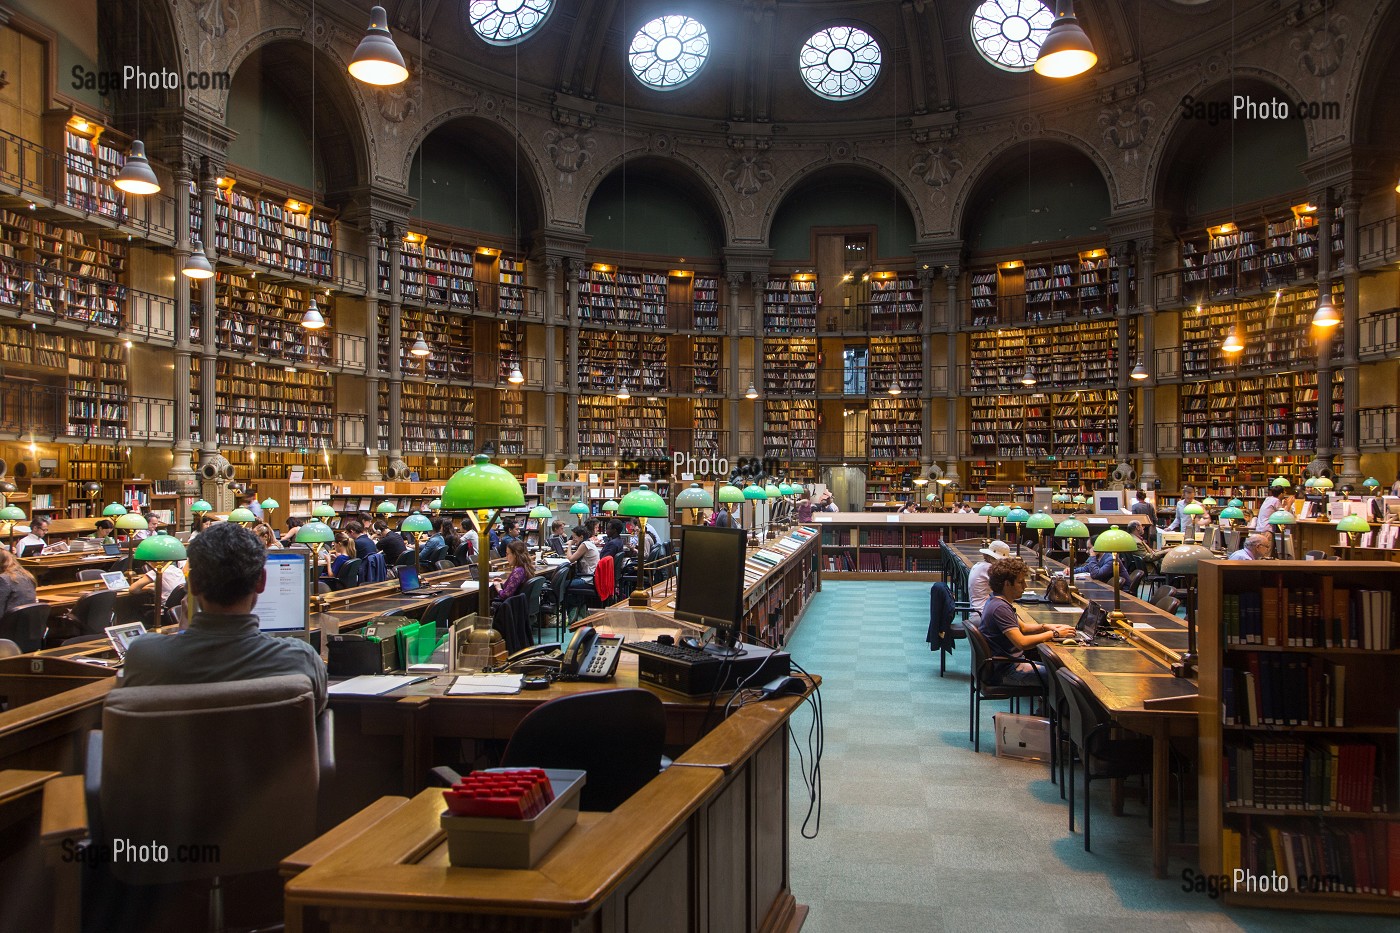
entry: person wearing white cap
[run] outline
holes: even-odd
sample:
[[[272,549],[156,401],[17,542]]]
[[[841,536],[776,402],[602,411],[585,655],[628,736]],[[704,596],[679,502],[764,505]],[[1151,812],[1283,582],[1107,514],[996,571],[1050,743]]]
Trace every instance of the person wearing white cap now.
[[[980,549],[980,553],[987,558],[973,567],[969,574],[969,600],[973,611],[980,613],[984,604],[991,594],[989,579],[990,568],[994,562],[1011,556],[1010,546],[1004,541],[994,540],[985,548]]]

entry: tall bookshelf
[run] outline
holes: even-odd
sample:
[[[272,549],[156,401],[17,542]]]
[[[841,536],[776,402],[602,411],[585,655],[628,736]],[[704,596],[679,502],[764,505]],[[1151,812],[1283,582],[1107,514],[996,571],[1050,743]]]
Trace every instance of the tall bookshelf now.
[[[971,450],[974,457],[992,459],[1042,460],[1051,456],[1054,446],[1051,415],[1052,406],[1048,397],[1026,395],[977,396],[970,401]]]
[[[1322,234],[1313,205],[1299,205],[1289,210],[1278,210],[1249,221],[1221,223],[1183,238],[1181,243],[1180,294],[1189,302],[1202,302],[1220,296],[1283,288],[1317,276],[1318,237]],[[1334,264],[1343,258],[1342,210],[1335,210],[1330,233]]]
[[[1187,383],[1181,387],[1180,408],[1183,454],[1187,456],[1233,454],[1237,455],[1260,454],[1282,455],[1315,449],[1319,399],[1316,371],[1308,370],[1263,376]],[[1332,392],[1332,432],[1340,437],[1343,427],[1343,390],[1341,373],[1334,373]]]
[[[1393,860],[1400,842],[1400,789],[1397,785],[1397,709],[1392,686],[1400,677],[1400,638],[1395,611],[1400,601],[1400,565],[1338,561],[1206,562],[1200,570],[1200,792],[1202,869],[1209,876],[1229,876],[1237,868],[1259,876],[1277,873],[1293,881],[1288,892],[1251,893],[1227,887],[1223,896],[1228,904],[1286,909],[1400,914],[1400,875]]]
[[[202,290],[212,286],[215,290],[216,322],[216,346],[221,350],[245,353],[312,365],[326,365],[331,359],[331,335],[325,332],[308,331],[300,325],[312,295],[308,289],[241,274],[218,272],[213,280],[196,281],[192,304],[200,307]],[[202,335],[201,315],[195,314],[191,316],[191,338],[198,343]],[[321,311],[330,314],[329,299],[322,299]]]
[[[970,334],[969,386],[975,391],[1012,389],[1019,386],[1028,366],[1039,385],[1064,386],[1116,385],[1119,336],[1117,322],[1113,320],[1091,320],[1069,327],[1011,327]],[[1135,329],[1129,329],[1128,355],[1135,358],[1137,345]]]
[[[902,392],[916,394],[922,390],[922,343],[919,337],[889,337],[871,336],[869,347],[869,387],[872,394],[887,391],[896,381]]]
[[[595,264],[579,271],[578,320],[659,328],[667,326],[668,276],[661,272],[619,269],[605,264]]]
[[[694,457],[704,456],[717,457],[720,452],[720,406],[718,398],[697,398],[692,401],[692,430],[691,451]]]
[[[694,329],[702,331],[718,331],[720,326],[718,294],[718,280],[712,275],[697,274],[692,281],[691,306]]]
[[[216,404],[215,423],[219,442],[236,446],[271,447],[316,450],[333,447],[333,417],[334,389],[332,377],[326,372],[277,368],[242,360],[216,359]],[[198,398],[200,360],[192,360],[191,393]],[[200,433],[203,413],[196,411],[192,413],[192,432]]]
[[[1190,485],[1201,491],[1230,491],[1244,498],[1263,499],[1268,495],[1270,482],[1279,475],[1300,476],[1311,459],[1311,454],[1289,454],[1281,456],[1259,457],[1220,455],[1208,457],[1183,457],[1180,468],[1180,486]]]
[[[449,308],[461,311],[475,311],[480,304],[475,273],[476,250],[474,246],[413,233],[405,239],[400,249],[400,295],[405,303],[428,305],[435,308]],[[380,293],[389,293],[390,271],[387,251],[382,249],[376,266]]]
[[[914,274],[884,271],[871,273],[870,292],[870,316],[869,327],[872,332],[909,331],[918,330],[922,320],[922,290]]]
[[[220,179],[215,195],[213,224],[208,226],[200,215],[200,199],[191,198],[191,228],[207,239],[212,228],[214,246],[223,260],[235,263],[243,262],[273,269],[295,276],[325,281],[332,278],[334,246],[333,215],[312,206],[308,196],[260,184],[252,175],[230,168],[231,174]]]
[[[475,321],[460,312],[416,306],[406,305],[401,309],[400,351],[400,366],[403,374],[439,380],[470,381],[474,379]],[[390,329],[387,313],[381,312],[377,325],[378,338],[377,348],[380,371],[388,371],[390,363]],[[421,332],[429,344],[430,353],[423,357],[412,355],[416,335]]]
[[[816,458],[817,416],[817,403],[815,399],[799,399],[782,401],[770,400],[764,403],[764,420],[763,443],[764,456],[791,462],[814,462]]]
[[[586,395],[579,398],[578,407],[578,428],[579,456],[584,459],[613,460],[619,453],[617,423],[619,399],[605,395]]]
[[[817,340],[808,338],[769,338],[764,341],[764,352],[762,380],[765,394],[796,395],[814,395],[816,390],[816,376],[818,353]]]
[[[921,403],[914,398],[873,396],[870,401],[868,441],[869,447],[868,454],[873,459],[919,460],[922,450],[922,432]]]
[[[630,392],[659,393],[667,388],[667,340],[663,334],[630,334],[621,332],[584,331],[579,334],[578,384],[585,391],[614,392],[625,385]]]
[[[1185,377],[1217,376],[1237,369],[1244,372],[1297,367],[1315,364],[1317,353],[1316,335],[1311,320],[1317,304],[1318,292],[1314,285],[1290,291],[1250,297],[1182,312],[1182,372]],[[1225,337],[1232,327],[1239,327],[1245,346],[1238,354],[1226,354],[1221,347]],[[1333,300],[1339,307],[1343,302],[1342,282],[1333,284]],[[1339,356],[1341,341],[1333,340],[1333,357]]]
[[[128,258],[125,243],[100,238],[96,233],[58,226],[17,211],[0,210],[0,303],[115,330],[125,326],[127,289],[121,278]]]
[[[1117,261],[1103,248],[1094,248],[1063,256],[1030,260],[1007,260],[994,267],[975,267],[969,271],[970,321],[975,328],[1000,324],[1044,323],[1114,314],[1118,306],[1119,274]],[[1130,292],[1126,299],[1130,305],[1136,302],[1136,270],[1130,266],[1128,270]]]
[[[112,136],[101,126],[76,116],[63,125],[62,146],[64,181],[63,200],[67,206],[116,221],[126,219],[125,194],[112,184],[124,163],[125,144],[114,144]]]
[[[815,274],[799,273],[789,276],[777,276],[769,278],[763,292],[763,331],[770,334],[815,333],[819,300]]]
[[[404,380],[401,392],[401,419],[404,451],[469,454],[475,451],[475,425],[477,420],[474,390],[461,386],[435,384]],[[380,412],[389,411],[388,385],[381,381],[379,395]],[[381,421],[379,426],[381,438],[387,443],[387,425]]]

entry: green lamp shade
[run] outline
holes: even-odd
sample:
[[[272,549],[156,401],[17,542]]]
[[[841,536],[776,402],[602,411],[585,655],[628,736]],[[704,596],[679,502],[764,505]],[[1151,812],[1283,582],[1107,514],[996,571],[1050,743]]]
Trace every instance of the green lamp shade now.
[[[1010,509],[1006,517],[1006,521],[1015,524],[1020,524],[1028,522],[1030,517],[1029,513],[1024,509],[1020,508]]]
[[[615,513],[619,511],[620,505],[618,501],[609,499],[602,505],[601,510],[605,513]]]
[[[1316,487],[1317,483],[1317,477],[1308,477],[1304,483],[1304,488],[1312,488]]]
[[[1297,520],[1295,516],[1291,511],[1283,509],[1278,509],[1269,516],[1268,524],[1278,526],[1295,524]]]
[[[925,496],[926,500],[931,502],[940,499],[939,494],[931,492]]]
[[[321,544],[333,542],[336,534],[333,528],[318,520],[314,520],[305,523],[298,527],[294,541],[302,544]]]
[[[1243,520],[1245,516],[1244,512],[1240,508],[1233,506],[1229,506],[1222,510],[1219,517],[1223,520],[1229,520],[1234,521]]]
[[[745,497],[743,491],[737,487],[731,484],[727,484],[719,488],[718,494],[718,498],[721,503],[736,503],[744,501]]]
[[[313,507],[312,512],[313,517],[319,519],[334,517],[336,513],[334,509],[328,504],[324,503],[319,503]]]
[[[186,559],[187,555],[184,545],[177,539],[167,534],[159,533],[148,537],[142,540],[136,548],[133,554],[135,560],[160,563],[167,563]]]
[[[1011,511],[1010,506],[1005,504],[1001,504],[994,507],[992,513],[993,516],[1000,519],[1006,519],[1009,515]]]
[[[1182,510],[1184,514],[1195,516],[1205,514],[1206,510],[1205,506],[1198,502],[1194,502],[1185,506]]]
[[[1334,482],[1329,478],[1325,476],[1318,476],[1313,483],[1314,487],[1325,491],[1334,488]]]
[[[1280,476],[1274,479],[1270,484],[1270,488],[1290,488],[1292,484],[1286,477]]]
[[[441,508],[441,498],[434,498],[427,503],[427,508],[432,511],[439,511]]]
[[[1228,506],[1232,508],[1241,509],[1244,507],[1244,501],[1238,498],[1233,498],[1228,501]]]
[[[977,514],[983,517],[993,517],[995,514],[995,507],[990,504],[987,504],[980,508]]]
[[[588,505],[580,501],[574,503],[569,510],[570,514],[583,515],[587,515],[590,511]]]
[[[204,499],[198,499],[190,507],[191,512],[195,514],[204,514],[213,510],[212,505]],[[124,508],[118,505],[113,504],[108,506],[103,513],[105,515],[109,514],[109,510],[115,508],[119,508],[124,512]],[[114,514],[121,514],[121,512],[113,513]]]
[[[530,510],[527,517],[538,519],[544,519],[551,518],[553,513],[547,506],[541,505],[537,505]]]
[[[105,506],[102,512],[103,517],[113,517],[126,514],[128,510],[122,504],[113,502]],[[209,511],[211,508],[208,503],[201,500],[192,507],[195,512],[201,511],[198,507],[201,503],[204,505],[204,511]]]
[[[1062,503],[1070,501],[1070,497],[1067,495],[1058,493],[1051,496],[1053,503]]]
[[[473,464],[458,471],[446,482],[441,495],[443,508],[453,510],[463,509],[470,510],[522,506],[524,502],[524,493],[518,480],[509,471],[490,463],[490,457],[478,453]]]
[[[638,488],[624,496],[619,505],[619,514],[629,517],[663,518],[669,516],[669,509],[665,500],[645,484],[641,484]]]
[[[9,505],[0,510],[0,520],[8,522],[15,522],[24,520],[27,516],[19,506]]]
[[[1037,512],[1029,516],[1027,523],[1028,529],[1037,530],[1051,529],[1055,527],[1055,521],[1049,514],[1042,512]]]
[[[785,496],[794,495],[798,490],[787,482],[781,482],[778,487],[781,495]]]
[[[1351,514],[1346,516],[1337,523],[1337,530],[1341,532],[1354,533],[1368,533],[1371,529],[1370,524],[1361,515]]]
[[[1211,550],[1199,544],[1183,544],[1165,551],[1160,568],[1165,575],[1196,575],[1200,561],[1216,557]]]
[[[1090,535],[1084,523],[1076,519],[1066,519],[1057,525],[1054,532],[1054,538],[1066,538],[1087,539]]]
[[[1370,489],[1379,488],[1380,482],[1374,477],[1369,477],[1362,483],[1363,487]]]
[[[764,491],[767,498],[780,498],[783,494],[780,487],[771,483],[769,483],[764,486]]]
[[[270,497],[268,497],[260,503],[261,508],[268,510],[275,510],[280,508],[280,503],[276,500]]]
[[[146,519],[138,513],[129,512],[118,516],[114,519],[114,527],[125,530],[144,530],[148,528],[148,523]]]
[[[229,515],[227,520],[232,523],[245,524],[252,524],[258,521],[257,516],[249,509],[240,507],[233,510]]]
[[[1084,504],[1088,502],[1087,496],[1079,495],[1073,496],[1071,501],[1076,504]]]
[[[742,490],[742,495],[745,500],[758,501],[763,501],[767,499],[767,495],[761,487],[755,484],[746,485]]]
[[[1099,553],[1135,553],[1138,549],[1138,542],[1132,535],[1119,528],[1111,528],[1098,535],[1093,544],[1094,550]]]
[[[675,505],[678,509],[689,509],[712,508],[714,504],[713,496],[702,486],[698,483],[694,483],[676,496]]]
[[[380,515],[392,515],[397,511],[396,504],[390,500],[385,500],[375,508],[375,512]]]
[[[404,519],[401,523],[400,530],[405,532],[418,533],[431,531],[433,527],[432,522],[427,516],[415,511]]]
[[[1217,504],[1217,500],[1212,497],[1207,497],[1200,501],[1207,509],[1214,508]]]

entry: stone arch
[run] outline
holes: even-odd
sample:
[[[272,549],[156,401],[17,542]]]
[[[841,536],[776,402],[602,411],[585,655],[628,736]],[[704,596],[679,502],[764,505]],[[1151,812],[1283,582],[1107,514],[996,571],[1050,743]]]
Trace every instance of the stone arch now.
[[[624,165],[637,162],[650,167],[679,172],[679,176],[689,192],[703,198],[706,207],[719,222],[723,242],[727,245],[731,242],[735,224],[731,205],[720,194],[719,182],[707,167],[686,155],[675,152],[669,137],[659,134],[646,142],[633,145],[598,166],[583,186],[576,205],[576,216],[583,224],[591,200],[605,181]]]
[[[900,196],[914,221],[916,237],[925,234],[925,219],[923,207],[905,179],[883,162],[859,155],[848,142],[831,143],[826,157],[812,160],[787,176],[765,201],[760,227],[764,244],[771,243],[773,223],[779,210],[788,197],[802,185],[817,176],[832,171],[852,169],[890,185]]]

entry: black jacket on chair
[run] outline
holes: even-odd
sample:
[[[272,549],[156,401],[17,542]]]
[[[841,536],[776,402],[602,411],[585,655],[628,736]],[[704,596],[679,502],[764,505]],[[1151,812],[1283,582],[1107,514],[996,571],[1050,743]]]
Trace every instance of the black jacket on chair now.
[[[955,603],[952,592],[945,584],[935,583],[931,586],[930,597],[930,621],[926,639],[932,651],[944,650],[949,651],[953,650],[955,643],[955,637],[953,633],[953,623],[955,616]]]

